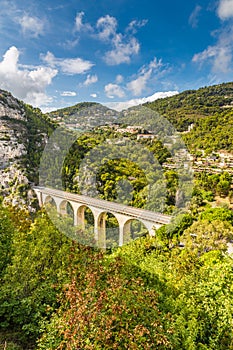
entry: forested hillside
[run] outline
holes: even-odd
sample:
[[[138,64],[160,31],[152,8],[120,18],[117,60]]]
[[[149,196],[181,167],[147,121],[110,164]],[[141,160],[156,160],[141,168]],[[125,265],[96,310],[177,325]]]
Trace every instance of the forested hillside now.
[[[151,103],[146,104],[146,106],[160,113],[165,117],[176,127],[178,131],[187,131],[189,126],[193,124],[193,127],[189,133],[183,135],[183,138],[191,152],[201,149],[212,151],[224,149],[229,151],[233,151],[233,139],[232,135],[233,131],[233,83],[226,83],[218,85],[202,88],[196,91],[194,90],[189,90],[172,97],[155,101]]]
[[[188,90],[174,96],[157,100],[151,103],[147,103],[143,105],[158,113],[169,120],[178,131],[183,133],[182,137],[186,144],[190,152],[195,152],[199,149],[207,150],[209,152],[224,149],[229,151],[233,151],[233,140],[232,136],[233,130],[233,83],[226,83],[207,87],[196,90]],[[140,116],[133,112],[135,108],[133,107],[128,110],[124,111],[120,120],[125,123],[132,125],[137,125],[142,121]],[[190,126],[190,132],[187,132]]]
[[[222,113],[226,109],[231,109],[233,106],[233,83],[227,83],[206,87],[196,90],[188,90],[171,97],[160,99],[150,103],[146,103],[145,106],[149,107],[157,111],[169,119],[177,127],[179,131],[183,131],[187,130],[187,126],[194,122],[207,116],[211,116],[217,113]]]
[[[56,122],[61,123],[67,127],[84,131],[87,130],[91,130],[94,126],[104,125],[109,123],[116,122],[118,118],[118,114],[117,112],[106,107],[98,103],[88,102],[82,102],[73,106],[59,109],[48,114],[51,119]]]
[[[0,350],[73,350],[80,349],[89,350],[114,349],[233,350],[233,257],[232,253],[233,231],[233,198],[232,175],[223,168],[214,173],[202,171],[194,173],[191,197],[184,209],[177,210],[180,175],[177,169],[167,167],[173,155],[167,146],[157,137],[139,126],[143,122],[133,108],[119,115],[97,104],[82,103],[53,113],[53,123],[47,115],[13,98],[9,93],[1,91],[0,102],[1,149],[3,153],[1,168],[2,183],[0,207]],[[170,224],[155,230],[153,238],[138,225],[132,226],[130,243],[122,247],[113,244],[109,249],[103,250],[85,245],[93,239],[93,222],[90,209],[86,208],[85,219],[88,229],[73,226],[73,218],[68,206],[66,215],[58,214],[50,202],[50,216],[44,207],[34,212],[26,204],[28,199],[35,202],[31,188],[31,182],[38,184],[38,171],[40,159],[48,138],[60,123],[66,124],[59,135],[65,143],[67,124],[82,131],[64,158],[61,177],[62,187],[67,191],[91,195],[95,184],[100,198],[113,201],[121,200],[124,204],[142,208],[146,205],[148,193],[152,196],[149,209],[167,213],[176,212]],[[229,83],[201,89],[197,91],[187,91],[175,96],[145,105],[169,119],[192,151],[232,150],[232,118],[233,84]],[[62,151],[55,142],[52,146],[45,178],[45,185],[58,186],[56,155]],[[109,212],[106,217],[106,228],[113,228],[119,236],[119,225],[115,217]],[[86,181],[89,164],[94,173],[96,182]],[[69,228],[69,234],[61,233],[57,227]],[[21,197],[25,202],[6,200],[10,195],[12,199]],[[165,184],[166,191],[163,199],[159,194]],[[150,166],[155,158],[157,164],[155,172]],[[82,127],[86,123],[90,123],[86,132]],[[153,182],[149,193],[149,180]],[[105,116],[108,125],[103,125]],[[86,239],[81,243],[80,235]],[[189,125],[194,126],[187,132]],[[137,153],[137,147],[143,151]],[[138,156],[129,158],[134,153]]]
[[[170,121],[177,131],[184,132],[182,136],[190,152],[195,152],[199,149],[207,150],[209,152],[224,149],[229,151],[233,151],[233,143],[232,139],[233,125],[233,83],[225,83],[217,85],[201,88],[198,90],[188,90],[171,97],[160,99],[143,105],[158,113]],[[54,120],[82,129],[89,129],[92,127],[109,123],[121,123],[129,125],[141,125],[142,121],[142,116],[134,112],[137,108],[133,107],[120,113],[111,110],[98,104],[84,102],[86,103],[80,103],[74,106],[61,109],[50,113],[49,116]],[[190,132],[186,133],[190,129]]]

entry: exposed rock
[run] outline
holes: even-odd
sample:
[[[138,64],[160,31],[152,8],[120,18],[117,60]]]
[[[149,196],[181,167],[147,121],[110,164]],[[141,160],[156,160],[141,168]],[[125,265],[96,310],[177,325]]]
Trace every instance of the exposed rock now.
[[[32,129],[32,121],[27,110],[28,107],[19,101],[6,91],[0,90],[0,167],[0,193],[3,198],[3,203],[8,203],[33,210],[36,201],[33,192],[30,187],[30,183],[33,177],[36,179],[37,170],[32,162],[33,157],[32,154],[32,146],[29,139],[36,135],[35,144],[39,151],[42,150],[47,139],[47,133],[39,131],[34,124]],[[40,118],[41,114],[37,117]]]

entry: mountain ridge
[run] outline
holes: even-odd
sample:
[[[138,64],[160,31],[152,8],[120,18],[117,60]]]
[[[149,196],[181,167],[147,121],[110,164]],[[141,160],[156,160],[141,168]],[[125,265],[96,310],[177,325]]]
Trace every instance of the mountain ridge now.
[[[135,125],[139,122],[137,115],[133,115],[135,107],[119,113],[97,103],[89,102],[83,102],[67,108],[63,108],[45,115],[38,109],[26,104],[12,96],[9,92],[0,89],[0,148],[2,156],[0,162],[0,173],[1,189],[0,193],[4,198],[5,203],[10,202],[16,205],[32,205],[35,200],[32,193],[30,183],[38,183],[38,169],[41,155],[51,133],[60,124],[66,127],[72,122],[73,115],[77,120],[79,125],[77,127],[83,132],[88,129],[101,125],[115,123]],[[194,153],[201,149],[209,152],[221,149],[233,152],[233,82],[201,88],[197,90],[188,90],[176,95],[142,105],[159,113],[169,120],[181,134],[189,150]],[[189,125],[193,125],[192,129],[188,132]]]

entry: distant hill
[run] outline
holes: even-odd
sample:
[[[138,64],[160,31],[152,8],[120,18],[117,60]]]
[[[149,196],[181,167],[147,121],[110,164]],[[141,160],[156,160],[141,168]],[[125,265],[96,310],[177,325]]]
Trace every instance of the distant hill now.
[[[188,90],[176,95],[146,103],[143,106],[157,112],[164,117],[168,119],[178,132],[183,133],[182,137],[186,143],[190,151],[194,153],[201,149],[211,152],[224,149],[233,153],[233,82],[216,85],[202,88],[195,90]],[[47,114],[52,120],[71,128],[83,130],[88,130],[96,126],[111,123],[121,123],[131,125],[141,125],[142,121],[142,115],[133,112],[139,107],[133,107],[120,113],[110,109],[97,103],[89,102],[83,102],[70,107],[64,108]],[[187,132],[190,126],[192,126],[191,132]]]
[[[118,117],[118,112],[108,108],[98,103],[88,102],[82,102],[73,106],[59,109],[48,114],[51,119],[72,129],[88,130],[96,126],[103,125],[117,121]]]
[[[142,105],[157,112],[170,121],[179,132],[185,132],[182,136],[190,151],[194,152],[199,149],[203,149],[209,151],[214,151],[223,149],[233,152],[233,82],[201,88],[197,90],[188,90],[174,96],[161,99]],[[126,111],[120,121],[130,124],[138,124],[141,120],[141,116],[139,117],[133,113],[134,107]],[[189,133],[185,133],[192,124],[193,128]]]
[[[159,99],[153,102],[144,104],[146,106],[160,113],[167,118],[177,127],[178,131],[183,131],[187,130],[187,126],[199,119],[207,118],[205,116],[212,116],[217,113],[227,112],[233,108],[233,82],[227,83],[201,88],[196,90],[188,90],[174,96],[162,99]]]

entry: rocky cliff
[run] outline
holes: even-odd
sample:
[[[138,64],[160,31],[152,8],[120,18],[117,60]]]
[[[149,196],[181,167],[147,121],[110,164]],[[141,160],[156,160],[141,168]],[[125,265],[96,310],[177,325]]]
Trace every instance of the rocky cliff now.
[[[34,109],[13,97],[10,93],[0,90],[0,177],[0,193],[5,203],[10,203],[22,207],[26,207],[32,210],[35,204],[35,198],[32,190],[30,184],[38,181],[38,169],[39,157],[43,149],[49,134],[53,127],[51,123],[38,109]]]

